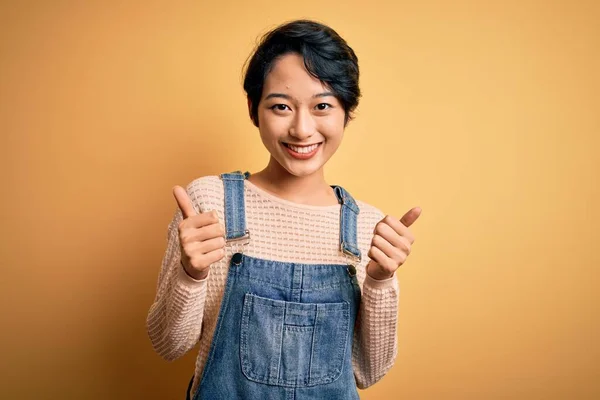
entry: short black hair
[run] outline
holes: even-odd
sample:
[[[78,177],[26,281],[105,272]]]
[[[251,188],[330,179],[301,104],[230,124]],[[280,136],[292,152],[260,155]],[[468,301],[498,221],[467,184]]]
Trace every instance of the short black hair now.
[[[329,88],[340,102],[345,112],[345,125],[352,117],[352,113],[358,105],[358,100],[360,96],[358,59],[354,51],[338,33],[326,25],[310,20],[297,20],[285,23],[266,33],[261,40],[246,64],[246,69],[243,87],[252,105],[250,117],[258,128],[258,107],[263,91],[264,81],[278,59],[286,54],[295,53],[302,56],[307,71]]]

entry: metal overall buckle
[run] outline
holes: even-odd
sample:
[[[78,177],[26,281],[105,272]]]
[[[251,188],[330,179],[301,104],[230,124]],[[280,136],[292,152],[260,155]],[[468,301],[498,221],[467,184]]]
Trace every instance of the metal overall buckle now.
[[[248,245],[250,241],[250,234],[249,230],[245,230],[244,235],[238,238],[227,239],[225,244],[230,245],[231,252],[233,253],[232,260],[235,265],[240,265],[242,261],[244,251],[244,247]]]
[[[343,241],[340,246],[340,248],[344,256],[347,261],[347,268],[348,272],[351,277],[355,276],[357,272],[357,265],[360,264],[361,260],[362,260],[361,255],[357,256],[345,248],[344,243]]]

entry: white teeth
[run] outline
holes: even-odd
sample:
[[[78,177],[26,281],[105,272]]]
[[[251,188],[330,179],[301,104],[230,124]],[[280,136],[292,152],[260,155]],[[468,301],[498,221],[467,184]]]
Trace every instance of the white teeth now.
[[[286,145],[293,150],[298,153],[303,154],[309,153],[313,151],[317,148],[319,144],[315,144],[310,146],[304,147],[299,147],[288,144]]]

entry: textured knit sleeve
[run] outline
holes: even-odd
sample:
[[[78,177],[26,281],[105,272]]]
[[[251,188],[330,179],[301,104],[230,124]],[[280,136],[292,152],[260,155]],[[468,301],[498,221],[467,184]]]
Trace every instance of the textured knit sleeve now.
[[[366,274],[366,267],[370,258],[366,258],[357,276],[362,290],[362,297],[354,333],[353,354],[353,365],[357,386],[361,389],[367,388],[380,380],[393,366],[397,353],[397,328],[399,289],[396,273],[392,278],[381,280],[375,280]],[[375,225],[385,216],[378,209],[367,223],[367,237],[372,238]],[[370,246],[370,239],[363,242],[363,254],[367,254]]]
[[[158,279],[157,290],[155,299],[148,312],[146,323],[147,331],[153,347],[158,354],[168,361],[172,361],[180,357],[193,348],[200,338],[202,326],[204,306],[207,290],[207,278],[200,280],[195,280],[188,275],[181,264],[181,256],[178,227],[182,219],[182,212],[178,209],[168,227],[167,244]],[[194,204],[198,210],[198,205]]]

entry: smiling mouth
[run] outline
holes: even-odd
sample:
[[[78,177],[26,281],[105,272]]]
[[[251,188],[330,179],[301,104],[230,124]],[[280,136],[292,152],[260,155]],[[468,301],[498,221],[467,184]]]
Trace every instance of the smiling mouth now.
[[[305,146],[297,146],[282,142],[283,147],[285,147],[287,154],[297,160],[307,160],[311,159],[320,152],[320,148],[323,142],[315,143],[311,145]]]
[[[302,154],[308,154],[312,152],[320,146],[323,143],[321,142],[309,145],[301,146],[292,145],[287,143],[283,142],[283,145],[297,153]]]

